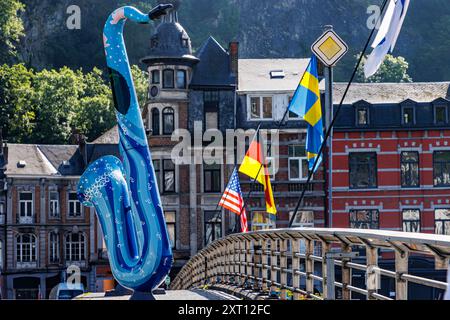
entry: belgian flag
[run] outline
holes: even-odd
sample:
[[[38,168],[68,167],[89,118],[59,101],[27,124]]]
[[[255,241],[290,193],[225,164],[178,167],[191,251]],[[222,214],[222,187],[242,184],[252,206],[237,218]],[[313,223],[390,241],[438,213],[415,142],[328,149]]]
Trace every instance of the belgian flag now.
[[[270,177],[266,161],[263,154],[263,150],[260,141],[253,141],[250,146],[248,151],[240,167],[239,172],[244,174],[255,180],[264,186],[265,197],[266,205],[266,211],[271,214],[275,215],[277,211],[274,200]]]

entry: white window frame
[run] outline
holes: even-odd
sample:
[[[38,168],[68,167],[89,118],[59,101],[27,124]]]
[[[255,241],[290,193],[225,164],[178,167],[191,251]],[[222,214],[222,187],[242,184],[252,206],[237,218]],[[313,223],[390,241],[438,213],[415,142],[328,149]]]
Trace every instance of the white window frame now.
[[[307,161],[307,157],[289,157],[288,160],[288,171],[289,181],[305,181],[308,179],[309,171],[304,174],[303,169],[302,161]],[[299,164],[299,168],[300,178],[296,177],[291,177],[291,160],[295,161],[296,160]]]
[[[247,100],[247,117],[248,121],[273,121],[274,119],[274,96],[272,95],[248,95]],[[264,118],[263,115],[263,99],[265,98],[271,98],[272,102],[272,116],[269,118]],[[252,98],[259,98],[260,100],[260,107],[259,105],[260,111],[260,117],[258,118],[252,118],[251,107],[251,102]]]
[[[49,261],[50,264],[58,263],[60,260],[60,237],[58,233],[54,232],[50,232],[49,235]],[[57,259],[52,259],[53,255],[55,255]],[[56,237],[56,239],[52,239],[52,235]]]
[[[76,263],[85,262],[87,253],[86,250],[86,235],[82,232],[78,232],[80,233],[67,233],[65,236],[65,248],[64,253],[66,262],[72,263]],[[73,249],[72,245],[76,243],[78,243],[78,252],[73,253],[80,259],[76,260],[72,260],[72,249]],[[83,241],[79,240],[78,242],[72,242],[71,238],[73,234],[77,234],[83,238]],[[82,247],[83,248],[84,256],[85,257],[81,257]],[[68,238],[70,238],[70,241],[68,241]]]
[[[36,235],[32,234],[19,234],[16,238],[16,252],[15,250],[16,256],[16,262],[19,267],[21,266],[26,267],[26,266],[35,265],[37,261],[37,247],[38,249],[37,239]],[[29,261],[24,261],[24,250],[28,245],[29,247],[29,253],[30,251]],[[33,240],[29,243],[23,243],[23,236],[26,236],[24,235],[29,235],[34,241]],[[18,248],[20,248],[20,253],[20,254],[16,253],[19,251]],[[34,255],[33,252],[33,242],[34,244]]]
[[[67,207],[68,213],[68,217],[71,219],[76,219],[83,218],[83,205],[79,202],[78,198],[77,200],[71,200],[70,197],[71,194],[75,194],[76,196],[76,192],[70,191],[67,196],[68,198],[68,209]],[[72,203],[75,209],[78,205],[80,208],[80,214],[78,215],[72,215],[71,208]]]
[[[60,209],[59,192],[55,191],[50,191],[49,194],[49,217],[54,219],[59,218],[61,214]],[[52,200],[51,198],[52,194],[56,194],[57,195],[56,200]],[[56,210],[56,215],[55,212],[55,208]],[[53,210],[53,215],[52,213]]]
[[[19,205],[18,209],[19,223],[31,223],[33,222],[34,212],[34,196],[33,192],[29,191],[20,191],[18,195],[18,205]],[[31,200],[22,200],[20,199],[22,194],[31,194]],[[31,208],[30,211],[32,212],[28,212],[28,205],[26,204],[31,204]],[[25,211],[23,215],[22,213],[22,204],[24,204],[24,209]]]

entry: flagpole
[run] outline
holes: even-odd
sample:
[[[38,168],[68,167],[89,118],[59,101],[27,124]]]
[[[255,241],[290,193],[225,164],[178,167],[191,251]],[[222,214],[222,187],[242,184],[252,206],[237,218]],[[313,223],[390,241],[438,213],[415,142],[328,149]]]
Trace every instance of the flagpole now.
[[[254,136],[251,142],[252,143],[254,142],[259,133],[262,123],[261,122],[259,123]],[[215,219],[217,218],[219,214],[217,213],[220,211],[218,211],[220,204],[222,201],[222,196],[221,196],[218,202],[214,211],[216,211],[217,212],[215,217],[213,218]],[[237,164],[235,164],[234,169],[233,167],[232,174],[237,168]],[[230,176],[226,185],[225,188],[227,187],[230,180],[231,176]],[[227,200],[228,196],[228,193],[227,193],[224,199],[224,201]],[[206,242],[207,244],[211,238],[209,236]],[[239,222],[240,225],[240,219],[237,219]],[[242,211],[244,210],[241,210],[240,214],[242,214]],[[244,202],[244,207],[245,205],[245,200]],[[222,213],[222,210],[219,212]],[[222,194],[223,196],[223,191]],[[237,226],[237,223],[236,224]],[[212,236],[212,233],[211,234]]]
[[[344,102],[350,88],[353,82],[359,67],[370,44],[370,42],[376,30],[382,15],[381,14],[372,30],[362,52],[359,58],[356,66],[349,81],[342,97],[330,124],[326,132],[326,134],[320,148],[317,156],[314,163],[313,168],[315,169],[319,161],[321,155],[333,129],[335,123],[338,115]],[[294,222],[300,206],[305,196],[306,192],[306,187],[311,181],[314,171],[315,170],[311,170],[309,174],[301,195],[289,223],[289,228],[291,228],[293,223]],[[381,9],[381,13],[383,13],[389,0],[384,0],[384,2]],[[332,172],[329,173],[331,176]]]
[[[250,185],[250,189],[248,193],[246,198],[250,198],[250,197],[253,192],[253,186],[254,186],[261,171],[265,164],[263,163],[262,163],[255,178],[253,180]],[[278,124],[276,130],[280,130],[286,120],[287,115],[288,116],[290,109],[290,104],[286,109],[283,116],[281,120]],[[311,59],[308,65],[305,70],[299,83],[302,83],[303,80],[310,64],[311,64]],[[247,207],[247,202],[245,201],[244,200],[244,204],[241,210],[240,215]],[[272,144],[270,144],[267,150],[267,154],[271,153]]]

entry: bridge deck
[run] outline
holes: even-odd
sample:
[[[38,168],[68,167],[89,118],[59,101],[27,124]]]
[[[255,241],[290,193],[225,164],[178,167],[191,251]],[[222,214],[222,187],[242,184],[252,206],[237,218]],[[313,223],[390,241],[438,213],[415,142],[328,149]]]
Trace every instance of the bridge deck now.
[[[155,294],[155,299],[158,300],[238,300],[238,299],[228,294],[222,292],[211,290],[169,290],[162,294]],[[73,299],[76,300],[130,300],[131,295],[109,296],[105,296],[105,293],[88,293]]]

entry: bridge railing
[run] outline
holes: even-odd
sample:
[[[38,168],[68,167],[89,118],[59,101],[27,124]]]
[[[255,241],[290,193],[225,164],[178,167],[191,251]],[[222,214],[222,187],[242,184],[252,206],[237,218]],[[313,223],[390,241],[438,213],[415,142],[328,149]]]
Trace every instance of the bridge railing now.
[[[372,300],[408,300],[408,282],[445,291],[447,283],[407,273],[410,256],[428,257],[435,260],[434,269],[439,270],[447,269],[450,255],[450,236],[429,234],[397,232],[377,230],[295,228],[269,230],[240,234],[235,234],[216,241],[201,251],[184,266],[171,285],[172,289],[189,289],[202,286],[206,284],[225,287],[248,292],[280,292],[281,299],[286,299],[288,291],[294,299],[334,299],[339,291],[339,299],[352,299],[352,294]],[[380,293],[380,277],[389,277],[395,280],[395,295],[385,296]],[[379,267],[379,256],[395,260],[395,268],[388,270]],[[359,286],[353,282],[352,272],[364,273],[365,281],[359,281]],[[340,269],[340,281],[336,281],[335,271]],[[359,253],[358,263],[353,262]]]

